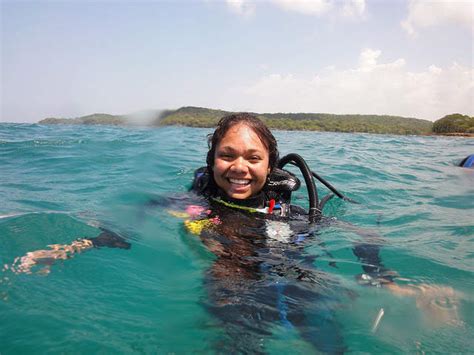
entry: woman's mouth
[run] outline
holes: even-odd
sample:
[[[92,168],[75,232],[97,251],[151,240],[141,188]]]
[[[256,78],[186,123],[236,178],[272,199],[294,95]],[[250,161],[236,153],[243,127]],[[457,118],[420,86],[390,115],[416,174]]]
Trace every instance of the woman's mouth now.
[[[250,185],[251,181],[250,179],[243,179],[227,178],[230,184],[242,186]]]

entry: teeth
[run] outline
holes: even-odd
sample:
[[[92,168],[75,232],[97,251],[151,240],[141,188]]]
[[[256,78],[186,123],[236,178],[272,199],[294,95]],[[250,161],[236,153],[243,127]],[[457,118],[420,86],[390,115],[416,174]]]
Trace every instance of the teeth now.
[[[232,184],[245,185],[249,184],[250,182],[250,180],[246,179],[235,179],[229,178],[229,180]]]

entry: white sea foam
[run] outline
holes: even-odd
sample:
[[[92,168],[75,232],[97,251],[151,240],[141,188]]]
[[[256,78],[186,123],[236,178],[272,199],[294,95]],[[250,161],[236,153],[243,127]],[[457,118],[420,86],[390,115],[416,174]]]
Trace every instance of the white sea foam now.
[[[13,217],[20,216],[25,214],[27,213],[10,213],[8,214],[0,215],[0,219],[8,218]]]

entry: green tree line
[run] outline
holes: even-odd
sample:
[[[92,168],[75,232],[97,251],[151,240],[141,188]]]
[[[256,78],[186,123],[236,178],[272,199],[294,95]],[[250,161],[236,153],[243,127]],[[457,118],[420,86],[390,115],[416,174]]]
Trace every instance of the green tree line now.
[[[96,125],[123,125],[127,124],[127,119],[123,116],[106,114],[98,113],[94,114],[71,119],[63,118],[46,118],[38,122],[40,124],[73,124]]]
[[[474,134],[474,117],[456,113],[448,115],[434,122],[419,119],[385,115],[340,115],[321,113],[265,113],[256,115],[264,121],[271,129],[290,130],[324,131],[331,132],[356,132],[386,134],[415,135],[434,134],[449,134],[453,133],[468,134]],[[210,128],[215,127],[220,118],[233,112],[197,107],[183,107],[176,110],[168,110],[156,115],[156,119],[149,124],[153,126],[180,125],[194,127],[205,127]],[[87,124],[127,125],[132,123],[123,115],[95,114],[71,119],[59,118],[48,118],[40,121],[39,124]]]
[[[433,123],[433,132],[442,134],[451,133],[470,133],[474,134],[474,118],[466,115],[456,113],[445,116]]]
[[[334,132],[358,132],[388,134],[431,134],[432,122],[413,118],[408,118],[396,116],[378,115],[341,115],[318,113],[262,113],[264,114],[255,114],[266,123],[270,129],[293,130],[323,131]],[[194,107],[184,107],[174,111],[169,111],[157,120],[154,124],[161,125],[181,125],[195,127],[215,127],[220,118],[232,112]]]

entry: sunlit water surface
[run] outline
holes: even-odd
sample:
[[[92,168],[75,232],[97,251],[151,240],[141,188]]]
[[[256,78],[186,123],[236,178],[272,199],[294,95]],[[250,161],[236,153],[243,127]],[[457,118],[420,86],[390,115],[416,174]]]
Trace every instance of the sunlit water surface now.
[[[84,353],[89,351],[163,353],[213,353],[221,340],[226,339],[220,323],[205,308],[207,294],[202,280],[214,259],[197,238],[184,230],[182,219],[171,217],[163,207],[143,207],[149,199],[188,191],[195,167],[204,165],[208,129],[169,127],[154,129],[128,129],[112,127],[46,126],[19,124],[0,124],[0,260],[3,270],[0,274],[0,353]],[[352,250],[353,244],[361,237],[352,230],[330,226],[319,229],[314,242],[306,240],[306,254],[318,255],[313,265],[316,270],[326,273],[352,294],[333,310],[343,338],[344,346],[349,352],[404,352],[467,353],[472,351],[474,323],[473,277],[474,263],[474,170],[458,168],[456,164],[466,155],[474,153],[474,139],[455,138],[275,131],[281,153],[298,152],[314,170],[350,197],[362,203],[358,205],[332,199],[325,208],[324,214],[380,234],[385,241],[381,254],[384,264],[401,275],[406,283],[450,286],[456,291],[456,318],[439,324],[419,310],[414,298],[394,296],[384,289],[360,286],[354,276],[363,272]],[[130,250],[104,248],[94,249],[55,263],[48,274],[15,273],[9,268],[17,257],[52,244],[67,244],[80,237],[94,237],[100,232],[99,227],[105,227],[125,236],[132,245]],[[304,353],[316,351],[295,330],[275,322],[261,341],[260,350],[270,353]],[[308,206],[303,188],[295,196],[294,203]],[[375,321],[382,308],[385,313],[374,330]]]

